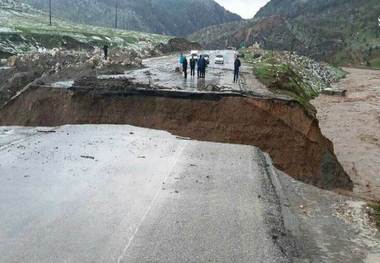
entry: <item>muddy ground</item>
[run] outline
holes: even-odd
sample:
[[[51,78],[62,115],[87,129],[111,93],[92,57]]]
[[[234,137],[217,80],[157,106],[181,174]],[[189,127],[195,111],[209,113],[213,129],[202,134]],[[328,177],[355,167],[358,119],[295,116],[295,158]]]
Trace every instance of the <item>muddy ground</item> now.
[[[336,153],[338,158],[354,183],[354,192],[361,197],[371,199],[380,200],[380,95],[380,71],[346,68],[344,69],[349,73],[347,77],[337,84],[338,88],[347,90],[347,97],[335,97],[324,95],[319,96],[313,103],[318,111],[318,117],[322,131],[334,144]]]

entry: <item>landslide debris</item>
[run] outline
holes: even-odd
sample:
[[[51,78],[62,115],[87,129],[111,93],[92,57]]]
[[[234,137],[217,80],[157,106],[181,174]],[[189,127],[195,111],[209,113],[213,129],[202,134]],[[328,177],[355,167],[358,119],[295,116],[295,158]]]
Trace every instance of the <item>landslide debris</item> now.
[[[191,43],[183,39],[174,39],[168,36],[88,26],[79,24],[75,24],[53,17],[52,26],[48,24],[49,18],[47,14],[37,10],[19,1],[11,0],[2,0],[0,6],[0,106],[14,96],[29,84],[34,83],[43,83],[49,80],[72,80],[87,75],[91,76],[100,72],[122,72],[131,67],[141,66],[141,59],[166,53],[177,51],[182,48],[185,50],[200,46],[195,43]],[[104,61],[101,49],[106,43],[110,48],[110,57],[109,61]]]
[[[103,60],[101,49],[98,48],[93,51],[75,51],[58,49],[48,50],[44,50],[40,52],[32,52],[9,57],[6,63],[6,68],[0,70],[0,106],[5,103],[28,85],[32,83],[37,83],[42,84],[48,81],[68,80],[82,77],[86,75],[93,75],[99,72],[122,71],[132,67],[137,67],[141,66],[141,56],[133,50],[129,49],[118,49],[112,50],[109,61]]]
[[[174,38],[166,43],[162,43],[153,47],[150,46],[145,49],[130,47],[110,47],[108,60],[104,60],[102,48],[97,47],[90,49],[69,49],[57,48],[49,49],[41,48],[35,52],[30,52],[22,53],[8,57],[5,61],[5,67],[0,67],[0,106],[10,99],[30,83],[49,83],[57,81],[73,81],[85,76],[93,76],[99,74],[123,73],[130,68],[142,67],[142,59],[149,57],[162,55],[173,52],[200,48],[199,44],[191,42],[181,38]]]
[[[166,53],[176,52],[188,50],[198,50],[202,49],[201,45],[200,44],[196,42],[192,42],[184,38],[172,38],[174,39],[170,39],[166,44],[157,45],[159,46],[157,47],[161,52]]]

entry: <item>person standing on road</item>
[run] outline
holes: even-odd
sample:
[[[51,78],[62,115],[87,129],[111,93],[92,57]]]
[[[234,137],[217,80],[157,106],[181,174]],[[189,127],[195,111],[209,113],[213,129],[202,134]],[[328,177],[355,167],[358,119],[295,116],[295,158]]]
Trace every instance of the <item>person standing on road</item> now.
[[[200,78],[202,77],[201,73],[202,71],[202,56],[201,54],[197,62],[197,74],[198,78]]]
[[[207,63],[204,57],[202,55],[201,61],[202,59],[201,64],[201,78],[205,78]]]
[[[108,50],[109,48],[107,44],[106,44],[103,46],[104,58],[106,61],[108,58]]]
[[[182,70],[183,66],[183,64],[185,56],[184,57],[183,53],[180,54],[179,63],[179,69]]]
[[[195,70],[196,62],[197,62],[195,58],[194,57],[193,55],[190,60],[191,76],[194,77],[195,75]]]
[[[232,82],[236,83],[234,82],[238,82],[239,77],[239,73],[241,65],[241,62],[238,55],[237,54],[234,64],[234,81]]]
[[[187,79],[187,74],[188,62],[186,58],[187,57],[184,57],[182,65],[183,72],[184,74],[184,78]]]

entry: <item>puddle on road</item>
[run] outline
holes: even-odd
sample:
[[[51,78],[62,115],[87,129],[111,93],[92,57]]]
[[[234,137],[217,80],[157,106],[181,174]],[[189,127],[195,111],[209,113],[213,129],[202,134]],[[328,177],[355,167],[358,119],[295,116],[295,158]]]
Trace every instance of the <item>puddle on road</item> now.
[[[211,60],[213,61],[212,57],[217,53],[224,53],[226,60],[226,65],[215,65],[211,62],[208,68],[205,79],[201,79],[197,78],[197,71],[194,76],[191,76],[190,67],[188,70],[188,77],[186,80],[182,73],[175,70],[179,66],[177,56],[168,56],[164,57],[147,59],[143,61],[144,68],[128,71],[123,74],[111,75],[102,75],[98,76],[98,79],[128,79],[135,83],[139,83],[167,89],[196,92],[209,91],[242,91],[241,85],[233,83],[233,65],[234,53],[231,51],[210,52]]]

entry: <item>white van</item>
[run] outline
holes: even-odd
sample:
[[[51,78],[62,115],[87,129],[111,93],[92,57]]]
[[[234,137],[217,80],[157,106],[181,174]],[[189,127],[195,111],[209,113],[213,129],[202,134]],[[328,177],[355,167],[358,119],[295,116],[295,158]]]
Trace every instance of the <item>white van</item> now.
[[[190,57],[197,59],[198,59],[198,55],[199,51],[197,50],[192,50],[190,53]]]
[[[218,55],[216,55],[214,62],[216,64],[222,64],[223,66],[224,62],[224,56],[220,54]]]

